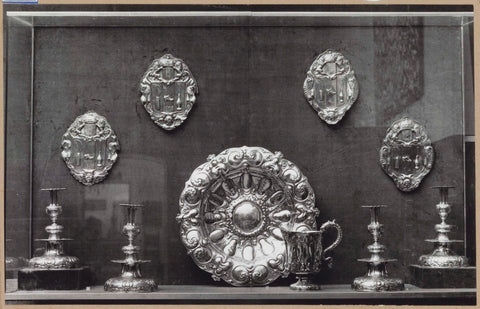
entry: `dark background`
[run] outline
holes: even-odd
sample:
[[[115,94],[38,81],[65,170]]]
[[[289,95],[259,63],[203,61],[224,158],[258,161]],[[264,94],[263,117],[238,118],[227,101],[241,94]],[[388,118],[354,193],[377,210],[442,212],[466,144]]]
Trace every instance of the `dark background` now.
[[[450,198],[453,209],[448,221],[458,226],[451,239],[464,239],[464,216],[475,204],[465,204],[462,72],[464,45],[461,26],[415,26],[423,22],[417,18],[396,17],[373,27],[305,26],[305,22],[290,23],[288,18],[270,18],[268,26],[249,26],[249,18],[227,27],[208,26],[154,27],[35,27],[33,65],[33,111],[29,103],[30,75],[30,32],[12,27],[9,33],[7,102],[6,237],[15,240],[7,245],[7,254],[26,257],[42,244],[36,243],[30,248],[29,238],[45,238],[44,226],[50,223],[45,213],[48,197],[40,188],[60,185],[68,189],[59,196],[65,210],[59,222],[65,226],[64,236],[74,238],[66,246],[67,253],[80,257],[81,262],[94,268],[99,284],[121,272],[119,267],[108,260],[122,258],[121,246],[127,241],[120,233],[124,215],[117,205],[122,202],[142,203],[147,206],[139,219],[144,229],[137,242],[142,248],[142,257],[153,261],[144,267],[143,275],[157,278],[160,284],[217,284],[191,260],[181,242],[175,217],[178,212],[178,199],[185,182],[196,167],[204,162],[210,153],[217,154],[226,148],[245,145],[264,147],[272,151],[280,151],[304,173],[315,191],[320,223],[334,218],[344,229],[344,240],[334,251],[334,268],[321,274],[324,283],[347,283],[366,272],[366,266],[355,259],[369,256],[366,246],[372,242],[366,227],[370,216],[360,205],[369,204],[386,204],[390,206],[379,215],[385,227],[385,236],[381,241],[389,248],[386,254],[399,260],[389,266],[391,275],[409,280],[408,265],[416,262],[419,256],[434,250],[424,239],[435,237],[433,226],[440,221],[434,207],[440,197],[430,186],[448,184],[457,186]],[[139,81],[151,62],[168,52],[184,60],[198,82],[199,90],[197,101],[186,122],[172,132],[166,132],[154,124],[140,102]],[[118,137],[121,147],[118,160],[104,182],[87,188],[71,177],[60,155],[61,137],[73,120],[89,110],[93,110],[106,117]],[[435,153],[434,167],[415,192],[400,192],[379,165],[379,151],[388,126],[403,115],[411,117],[424,125],[432,141]],[[302,87],[306,72],[316,56],[326,49],[337,50],[350,60],[360,87],[359,98],[338,125],[330,126],[321,120],[305,100]],[[29,231],[30,191],[32,200],[33,228]],[[33,128],[32,161],[30,166],[30,124]],[[470,221],[468,237],[474,234],[474,224]],[[291,279],[278,280],[274,284],[288,283]],[[455,250],[463,254],[464,250],[461,244]]]

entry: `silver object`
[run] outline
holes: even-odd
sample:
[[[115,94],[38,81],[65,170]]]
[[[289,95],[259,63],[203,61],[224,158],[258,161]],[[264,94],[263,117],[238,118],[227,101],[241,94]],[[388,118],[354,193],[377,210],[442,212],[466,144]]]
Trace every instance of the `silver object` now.
[[[312,64],[307,72],[307,76],[304,82],[303,88],[306,99],[317,113],[319,117],[329,124],[335,124],[339,122],[357,99],[359,90],[358,83],[348,60],[341,53],[331,50],[326,50],[317,57]]]
[[[187,117],[195,102],[198,91],[197,83],[184,61],[169,54],[165,54],[160,58],[153,61],[144,75],[142,79],[140,87],[141,94],[141,101],[153,121],[159,126],[166,130],[171,130],[179,126]]]
[[[436,206],[437,211],[441,219],[441,223],[435,225],[435,230],[437,233],[436,239],[427,239],[426,241],[434,244],[434,251],[428,255],[422,255],[419,259],[419,265],[437,268],[451,268],[468,266],[468,261],[467,257],[457,255],[450,247],[452,243],[462,243],[462,240],[453,240],[449,239],[448,235],[455,226],[446,223],[446,220],[451,210],[451,205],[447,202],[449,188],[455,188],[452,186],[435,186],[434,189],[439,189],[440,193],[440,201]]]
[[[88,112],[76,118],[63,136],[62,143],[62,150],[61,155],[74,178],[83,184],[89,186],[103,181],[118,158],[117,152],[120,148],[116,135],[105,117],[101,116],[93,111]]]
[[[18,268],[21,266],[23,266],[20,259],[16,258],[17,257],[6,256],[5,259],[5,270],[7,271]]]
[[[329,251],[338,246],[342,238],[342,231],[339,225],[333,221],[327,221],[322,225],[318,231],[312,230],[298,231],[282,228],[281,230],[286,243],[287,259],[288,270],[292,273],[296,274],[297,282],[290,285],[290,288],[296,290],[320,290],[321,286],[316,282],[315,277],[321,270],[325,262],[330,268],[332,264],[332,258],[324,255]],[[322,239],[323,233],[329,228],[335,228],[337,231],[337,238],[331,245],[323,250]]]
[[[377,292],[388,291],[395,291],[404,290],[404,283],[402,279],[396,278],[390,278],[387,273],[386,266],[387,263],[396,261],[396,259],[383,258],[381,255],[385,250],[385,246],[377,242],[383,233],[383,224],[380,224],[378,220],[378,213],[380,208],[387,207],[384,205],[376,205],[372,206],[361,206],[370,209],[371,215],[371,221],[367,228],[372,235],[374,240],[373,244],[367,247],[371,254],[371,258],[362,259],[358,259],[358,261],[368,263],[368,273],[364,276],[355,278],[351,287],[357,291],[373,291]]]
[[[123,260],[112,260],[113,263],[118,263],[122,265],[122,272],[120,276],[108,279],[104,285],[104,290],[111,292],[152,292],[157,290],[157,284],[154,279],[142,278],[140,266],[141,264],[150,262],[150,260],[142,260],[138,259],[138,252],[140,251],[140,247],[133,244],[133,240],[140,232],[140,227],[135,222],[135,216],[136,210],[144,206],[135,204],[134,204],[119,204],[127,209],[127,221],[123,228],[123,234],[128,237],[128,245],[121,247],[126,256]]]
[[[5,270],[7,271],[16,269],[20,267],[24,266],[24,261],[26,260],[22,257],[23,258],[19,258],[10,256],[5,256]],[[12,242],[12,239],[5,239],[5,242],[8,243]],[[6,253],[7,255],[7,250]]]
[[[422,180],[430,171],[432,167],[434,159],[434,152],[430,140],[424,127],[413,119],[404,117],[394,122],[388,129],[380,151],[380,163],[385,173],[393,179],[398,189],[406,192],[411,191],[417,188]]]
[[[196,168],[187,182],[179,200],[180,212],[177,219],[181,225],[180,230],[182,241],[195,262],[200,268],[212,274],[214,280],[223,280],[235,286],[250,286],[267,285],[281,275],[285,276],[289,273],[284,267],[286,259],[285,245],[280,228],[281,224],[290,223],[295,230],[311,230],[315,228],[315,218],[319,212],[314,205],[315,199],[313,189],[296,165],[285,159],[280,152],[273,153],[261,147],[244,147],[226,149],[218,155],[209,156],[208,161]]]
[[[28,261],[28,267],[38,269],[68,269],[77,267],[79,260],[77,257],[65,255],[63,248],[63,241],[68,241],[72,239],[60,238],[64,226],[57,224],[57,220],[62,211],[62,207],[58,203],[58,191],[65,190],[65,188],[46,188],[41,191],[50,191],[50,204],[46,207],[46,211],[52,223],[45,228],[46,231],[49,235],[47,239],[36,239],[36,241],[42,241],[46,243],[46,248],[42,256],[34,257]]]

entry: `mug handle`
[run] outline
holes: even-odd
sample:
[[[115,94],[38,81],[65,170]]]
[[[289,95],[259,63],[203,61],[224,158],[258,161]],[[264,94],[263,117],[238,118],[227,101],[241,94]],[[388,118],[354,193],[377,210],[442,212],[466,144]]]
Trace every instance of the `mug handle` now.
[[[338,246],[338,245],[341,241],[343,236],[341,227],[333,220],[334,221],[328,221],[323,224],[320,228],[319,231],[324,232],[328,229],[333,227],[334,228],[337,230],[337,237],[336,239],[330,246],[323,250],[323,252],[324,254]]]

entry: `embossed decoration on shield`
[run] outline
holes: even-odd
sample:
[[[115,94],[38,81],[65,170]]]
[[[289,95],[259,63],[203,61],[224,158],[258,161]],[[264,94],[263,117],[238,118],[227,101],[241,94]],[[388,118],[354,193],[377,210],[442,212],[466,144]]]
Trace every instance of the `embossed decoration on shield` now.
[[[305,96],[308,102],[318,114],[319,117],[329,124],[336,124],[343,118],[345,114],[351,107],[358,97],[358,83],[348,61],[341,53],[330,50],[326,50],[317,57],[309,68],[303,87]]]
[[[83,184],[89,186],[103,181],[116,161],[118,156],[117,151],[119,151],[120,147],[117,137],[106,118],[93,111],[88,112],[76,118],[63,136],[62,143],[62,150],[61,155],[74,178]]]
[[[399,190],[407,192],[416,189],[420,184],[422,180],[430,171],[433,165],[434,159],[434,151],[430,140],[424,127],[416,121],[406,117],[394,121],[388,129],[380,151],[380,163],[385,173],[391,177]]]
[[[171,130],[177,127],[185,121],[196,100],[196,95],[198,91],[197,83],[187,65],[180,59],[168,54],[164,54],[161,58],[154,60],[144,75],[141,82],[141,101],[153,121],[159,126],[166,130]]]
[[[181,226],[180,231],[182,241],[195,263],[202,269],[212,274],[214,280],[223,280],[234,286],[260,286],[269,284],[280,276],[286,276],[289,271],[285,268],[286,256],[285,245],[280,228],[281,224],[290,223],[294,230],[310,230],[316,227],[315,218],[319,212],[315,205],[315,195],[308,181],[295,164],[283,158],[280,152],[273,153],[261,147],[244,147],[226,149],[218,155],[209,156],[208,161],[196,168],[186,183],[179,200],[180,212],[177,217]]]

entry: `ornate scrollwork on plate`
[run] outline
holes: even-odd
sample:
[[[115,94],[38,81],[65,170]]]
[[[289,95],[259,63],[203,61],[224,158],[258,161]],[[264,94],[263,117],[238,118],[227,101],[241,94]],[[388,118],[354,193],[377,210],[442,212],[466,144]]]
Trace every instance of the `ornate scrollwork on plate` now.
[[[180,212],[177,218],[181,225],[181,238],[188,252],[200,268],[211,273],[215,280],[221,279],[235,286],[267,285],[282,275],[287,275],[284,265],[286,259],[285,245],[280,227],[284,223],[293,224],[293,228],[298,230],[315,228],[315,218],[319,212],[315,205],[314,193],[306,178],[293,163],[283,158],[280,152],[272,153],[262,147],[229,148],[218,155],[209,156],[208,161],[197,168],[187,182],[179,200]]]
[[[116,161],[118,156],[117,152],[120,148],[116,135],[105,117],[101,116],[93,111],[89,111],[75,119],[63,136],[62,143],[62,150],[61,155],[74,178],[83,184],[89,186],[100,182],[105,179],[113,165]]]
[[[423,178],[429,173],[433,165],[434,157],[434,152],[430,140],[424,127],[416,121],[406,117],[404,117],[394,122],[388,129],[380,151],[380,163],[385,173],[393,179],[398,189],[406,192],[411,191],[418,187]]]
[[[329,124],[335,124],[339,122],[357,99],[358,95],[358,83],[349,62],[341,53],[330,50],[326,50],[315,59],[308,71],[303,87],[305,96],[309,103],[318,114],[319,117]]]
[[[197,83],[187,65],[181,59],[176,58],[169,54],[165,54],[161,58],[154,60],[144,75],[141,82],[141,101],[153,121],[159,126],[166,130],[171,130],[179,126],[187,117],[195,102],[198,91]]]

